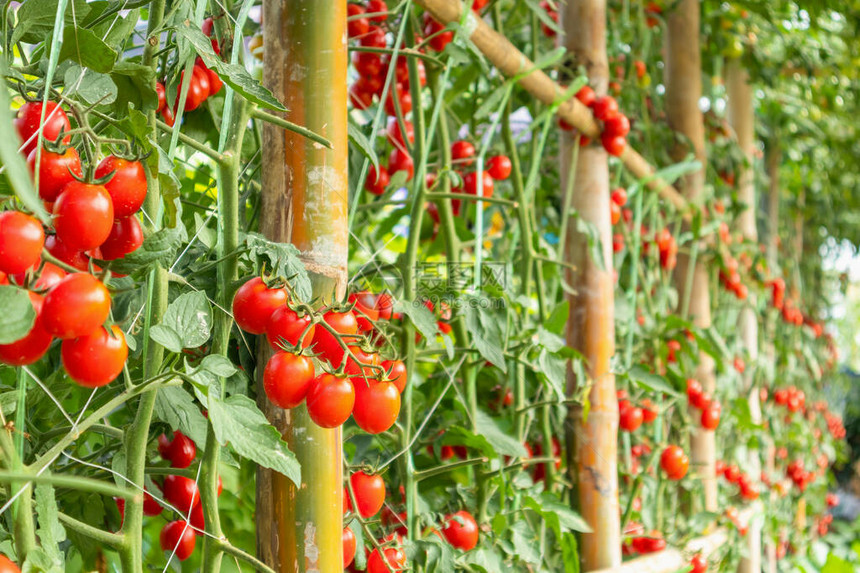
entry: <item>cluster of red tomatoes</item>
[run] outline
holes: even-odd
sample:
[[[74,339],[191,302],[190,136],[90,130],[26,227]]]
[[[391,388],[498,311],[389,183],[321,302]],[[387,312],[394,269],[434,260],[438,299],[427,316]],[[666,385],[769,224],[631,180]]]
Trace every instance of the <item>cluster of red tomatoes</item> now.
[[[608,96],[597,97],[593,89],[588,86],[584,86],[575,95],[576,99],[592,110],[595,119],[602,122],[601,142],[604,148],[610,155],[619,156],[624,152],[627,144],[626,138],[630,130],[630,122],[626,115],[620,112],[616,98]],[[574,131],[575,128],[559,117],[559,127],[566,131]],[[580,135],[580,145],[585,146],[590,144],[590,138]]]
[[[395,514],[389,509],[385,509],[381,519],[383,525],[396,525],[394,533],[379,540],[377,549],[367,549],[367,572],[372,573],[389,573],[389,569],[395,573],[400,572],[406,565],[406,557],[400,547],[401,539],[408,532],[405,525],[406,513]],[[358,471],[351,474],[348,486],[344,487],[344,513],[355,512],[365,519],[375,517],[384,506],[386,493],[384,481],[380,475]],[[446,516],[441,535],[454,547],[467,552],[478,544],[479,530],[476,520],[469,512],[462,510]],[[350,567],[354,559],[356,550],[356,537],[348,525],[343,531],[343,544],[344,568]],[[433,533],[440,535],[439,531],[434,528]]]
[[[728,291],[734,294],[738,300],[745,300],[748,295],[748,287],[742,283],[740,274],[738,261],[730,255],[723,256],[723,267],[719,273],[719,280],[721,285]]]
[[[454,193],[465,193],[475,196],[492,197],[494,190],[495,181],[505,180],[510,176],[512,169],[512,163],[508,156],[499,154],[489,158],[484,170],[480,174],[475,170],[471,170],[467,173],[458,172],[463,185],[456,185],[450,190]],[[451,154],[453,162],[459,168],[470,168],[474,165],[477,152],[475,147],[471,142],[464,140],[458,140],[451,145]],[[437,225],[440,221],[437,207],[435,203],[429,203],[428,212]],[[452,207],[454,215],[459,215],[462,203],[460,200],[452,200]],[[437,180],[435,174],[428,174],[426,181],[427,188],[432,188]]]
[[[195,110],[208,98],[220,92],[223,85],[221,78],[204,64],[202,59],[198,56],[193,67],[185,102],[183,109],[186,112]],[[166,88],[162,82],[157,82],[156,89],[158,100],[157,112],[161,114],[165,122],[172,127],[175,122],[175,113],[179,105],[180,91],[184,78],[184,69],[180,75],[180,85],[177,89],[176,99],[172,107],[167,105],[166,96]],[[204,34],[211,37],[213,32],[213,23],[212,18],[208,18],[203,21],[202,30]],[[212,45],[216,53],[220,55],[220,48],[216,40],[212,38]]]
[[[377,296],[370,293],[358,293],[351,307],[333,307],[318,314],[306,305],[294,304],[283,287],[269,286],[258,276],[240,286],[233,300],[233,315],[239,327],[251,334],[265,334],[275,354],[269,359],[264,372],[264,388],[270,401],[281,408],[291,409],[305,402],[311,419],[321,427],[332,428],[342,425],[352,415],[359,427],[369,433],[376,434],[388,430],[396,421],[400,408],[400,395],[407,382],[406,367],[401,360],[382,360],[377,352],[361,342],[374,332],[374,321],[392,318],[390,296]],[[323,371],[317,374],[310,350],[319,361]]]
[[[71,128],[68,116],[55,102],[49,102],[42,135],[49,144],[38,153],[35,145],[43,104],[29,101],[20,109],[15,124],[34,176],[38,162],[38,192],[52,216],[53,234],[46,236],[46,230],[38,220],[24,212],[10,210],[0,214],[0,280],[3,284],[26,288],[36,316],[31,330],[19,340],[0,346],[0,361],[15,366],[31,365],[45,355],[54,338],[62,339],[61,356],[63,365],[70,378],[86,388],[107,385],[121,373],[129,351],[123,332],[116,326],[104,327],[110,313],[111,297],[105,285],[88,271],[91,257],[107,260],[116,259],[136,250],[143,242],[142,230],[135,215],[145,199],[147,187],[143,166],[139,162],[109,155],[97,166],[89,166],[87,178],[83,178],[80,157],[63,133]],[[60,261],[81,271],[70,273],[42,258],[43,247]]]
[[[703,429],[710,430],[714,430],[718,427],[721,415],[721,405],[717,400],[713,399],[711,395],[704,391],[700,383],[696,380],[688,378],[687,383],[686,391],[690,407],[700,411],[700,422]]]
[[[620,389],[617,393],[619,413],[619,426],[622,431],[633,432],[639,428],[643,422],[649,424],[656,420],[658,413],[656,407],[650,399],[646,399],[642,401],[641,407],[634,406],[627,398],[627,392]]]
[[[372,50],[386,49],[387,45],[386,32],[382,25],[388,19],[388,9],[384,0],[370,0],[365,7],[358,4],[348,4],[347,8],[350,19],[348,23],[348,34],[351,39],[356,39],[360,48],[354,52],[351,57],[353,65],[360,77],[349,87],[350,100],[356,108],[365,109],[373,103],[374,96],[381,98],[390,64],[390,58],[375,51],[365,51],[361,48]],[[390,116],[404,116],[411,111],[413,104],[410,90],[408,66],[406,56],[397,57],[395,68],[396,81],[390,90],[385,102],[385,109]],[[421,87],[426,84],[423,62],[418,60]]]
[[[613,226],[619,223],[624,214],[625,222],[629,224],[632,219],[632,212],[628,209],[623,209],[627,202],[627,193],[625,189],[619,187],[612,191],[610,197],[610,221]],[[621,233],[615,233],[613,236],[613,251],[617,253],[624,249],[624,235]]]
[[[744,500],[753,501],[759,497],[759,489],[757,485],[753,483],[749,475],[741,471],[738,466],[734,464],[728,465],[721,460],[717,460],[715,467],[716,476],[722,476],[730,483],[738,486],[740,495]]]
[[[622,543],[622,551],[623,555],[648,554],[664,550],[668,544],[659,530],[652,530],[646,536],[643,525],[634,521],[630,521],[627,525],[624,533],[627,540]]]
[[[677,258],[678,246],[675,238],[667,227],[656,233],[654,240],[658,248],[661,267],[669,272],[674,269],[677,263]]]
[[[180,514],[181,519],[171,521],[165,524],[160,534],[160,545],[163,551],[171,552],[181,561],[188,559],[194,551],[197,535],[201,535],[205,528],[203,509],[197,483],[189,478],[172,474],[166,476],[161,486],[165,502]],[[177,430],[172,439],[163,434],[158,438],[158,449],[162,458],[170,462],[171,467],[182,469],[189,467],[196,457],[196,447],[192,440]],[[144,491],[143,514],[152,517],[161,515],[163,511],[162,505],[146,491]],[[117,497],[116,501],[121,517],[124,518],[125,500]],[[219,476],[217,493],[220,497],[222,491],[222,484]]]

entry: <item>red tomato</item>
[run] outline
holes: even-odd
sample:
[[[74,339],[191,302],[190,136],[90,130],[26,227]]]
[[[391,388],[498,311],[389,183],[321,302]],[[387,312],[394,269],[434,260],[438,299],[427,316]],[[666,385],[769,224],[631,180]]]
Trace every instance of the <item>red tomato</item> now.
[[[383,67],[382,58],[378,53],[372,52],[353,52],[351,58],[352,63],[356,70],[360,76],[378,76],[382,73]]]
[[[390,181],[390,176],[385,166],[380,165],[378,172],[375,167],[371,166],[366,177],[364,188],[372,194],[378,196],[383,194]]]
[[[385,48],[387,43],[384,30],[378,26],[369,26],[368,31],[359,38],[359,44],[368,47]]]
[[[703,389],[700,383],[694,379],[687,379],[686,384],[687,382],[686,391],[689,404],[695,408],[701,409],[705,406],[703,400],[704,394]]]
[[[203,503],[197,503],[192,509],[188,515],[190,524],[194,529],[195,535],[201,535],[204,530],[205,532],[205,520],[203,508]]]
[[[196,457],[196,445],[190,438],[186,436],[179,430],[174,430],[173,439],[169,439],[165,434],[160,435],[158,439],[158,450],[163,459],[170,461],[172,467],[183,469],[189,467]]]
[[[209,84],[209,97],[213,96],[220,92],[223,86],[223,81],[219,75],[214,71],[201,63],[200,67],[206,74]]]
[[[378,434],[391,428],[396,421],[400,411],[401,399],[397,386],[389,382],[376,382],[372,381],[368,385],[362,378],[357,381],[353,377],[353,385],[355,389],[355,402],[352,414],[358,426],[370,434]]]
[[[68,274],[63,269],[49,262],[44,262],[38,272],[36,280],[30,283],[29,288],[36,291],[48,291],[58,284]],[[17,285],[23,285],[27,277],[26,273],[21,273],[12,276]],[[7,279],[5,284],[9,284]],[[32,269],[35,270],[37,266]]]
[[[175,115],[173,110],[169,107],[165,106],[163,110],[161,111],[162,117],[164,121],[169,127],[173,127],[175,124]]]
[[[701,554],[697,554],[691,559],[690,563],[691,569],[690,573],[706,573],[708,564],[706,558]]]
[[[405,150],[406,146],[406,142],[403,135],[403,131],[401,130],[400,123],[396,117],[388,117],[386,132],[388,138],[392,144]],[[414,125],[409,121],[404,119],[403,124],[409,143],[414,143]]]
[[[405,388],[408,381],[408,377],[405,364],[400,360],[386,360],[381,363],[387,374],[387,380],[395,385],[401,394]]]
[[[342,534],[343,552],[343,559],[344,567],[347,567],[354,559],[356,551],[356,539],[354,533],[349,527],[345,527]]]
[[[32,329],[24,337],[12,343],[0,345],[0,362],[14,366],[29,365],[39,360],[47,351],[53,339],[51,335],[44,330],[41,318],[44,298],[40,295],[32,292],[28,294],[36,316]]]
[[[56,235],[49,235],[45,241],[45,248],[56,258],[82,271],[87,271],[91,255],[95,255],[96,259],[100,257],[100,249],[91,250],[87,253],[71,248],[56,237]]]
[[[210,96],[210,87],[208,75],[205,70],[195,64],[192,70],[192,76],[189,85],[184,108],[186,112],[195,110]],[[178,107],[181,91],[181,84],[184,77],[184,69],[180,76],[180,87],[177,91],[177,98],[174,107]]]
[[[619,233],[615,233],[613,236],[613,252],[617,253],[621,252],[624,248],[624,238],[623,234]]]
[[[463,183],[465,192],[471,195],[477,196],[478,192],[478,176],[477,172],[471,172],[464,176]],[[490,174],[486,171],[483,171],[481,180],[482,184],[482,197],[492,197],[494,189],[494,181]]]
[[[149,516],[156,516],[161,514],[163,510],[162,506],[155,500],[149,492],[144,491],[143,507],[143,511],[144,515]]]
[[[312,360],[305,356],[298,356],[290,352],[277,352],[268,360],[264,373],[264,389],[269,400],[280,408],[287,409],[293,408],[302,403],[307,395],[314,378],[314,366]]]
[[[46,331],[59,338],[68,339],[87,336],[103,324],[109,315],[111,302],[108,290],[99,280],[87,273],[73,273],[64,278],[46,295],[42,312],[42,323]]]
[[[286,305],[282,305],[272,313],[267,323],[266,330],[267,339],[272,349],[278,351],[286,347],[298,345],[300,336],[305,333],[301,343],[302,348],[307,348],[313,343],[315,333],[322,328],[312,324],[312,317],[308,314],[301,316]]]
[[[379,311],[379,317],[383,320],[389,320],[393,318],[394,300],[391,294],[387,293],[380,293],[376,300],[375,308]]]
[[[43,228],[40,222],[30,215],[17,211],[5,211],[0,214],[0,271],[9,274],[22,273],[39,262],[45,239]]]
[[[366,18],[358,16],[365,14],[365,9],[357,4],[347,4],[348,25],[348,36],[352,38],[360,36],[367,33],[370,27],[369,20]]]
[[[593,106],[596,100],[596,95],[594,91],[590,86],[586,85],[581,88],[575,95],[576,99],[578,99],[581,103],[587,107]]]
[[[661,467],[666,473],[669,479],[676,481],[682,479],[687,473],[689,466],[689,460],[687,456],[680,447],[672,445],[665,448],[661,455]]]
[[[360,331],[365,332],[370,332],[373,328],[373,322],[379,320],[379,311],[375,308],[377,296],[372,293],[365,291],[349,294],[349,302],[354,304],[353,313],[356,317],[357,323]]]
[[[286,292],[283,288],[269,289],[260,277],[254,277],[246,282],[237,290],[232,303],[232,312],[237,325],[243,330],[252,334],[263,334],[267,329],[268,321],[276,310],[285,305],[287,298]]]
[[[37,132],[41,124],[42,102],[27,102],[19,109],[17,117],[14,121],[17,132],[23,143],[21,150],[26,157],[37,146]],[[67,132],[72,129],[67,115],[58,103],[49,101],[45,107],[45,122],[42,128],[42,136],[44,140],[56,141],[59,137],[61,131]],[[62,143],[67,146],[71,140],[71,136],[64,136]]]
[[[639,428],[643,422],[644,418],[642,410],[639,407],[629,406],[620,412],[619,426],[623,431],[632,432]]]
[[[184,561],[190,557],[194,550],[196,539],[192,526],[187,522],[183,520],[176,520],[166,524],[163,528],[160,535],[160,543],[162,550],[173,553],[180,561]]]
[[[623,138],[627,136],[630,130],[630,124],[629,120],[624,114],[619,113],[616,115],[611,117],[604,122],[604,130],[603,132],[606,137],[621,137]]]
[[[165,109],[166,105],[166,91],[164,85],[160,81],[156,82],[157,103],[157,107],[156,112],[161,113]]]
[[[621,208],[614,202],[610,202],[610,219],[612,225],[615,225],[620,221],[621,217]]]
[[[0,555],[0,573],[21,573],[19,568],[9,558],[4,555]]]
[[[386,490],[384,480],[380,475],[374,474],[368,474],[362,471],[351,474],[350,479],[352,489],[358,508],[358,512],[362,517],[367,518],[374,516],[380,511],[384,504],[386,495]],[[347,510],[352,510],[351,497],[347,493],[346,497],[347,503]]]
[[[395,96],[397,99],[397,104],[399,105],[401,114],[406,115],[412,110],[413,104],[410,91],[399,84],[397,84],[390,90],[385,102],[385,109],[387,114],[393,116],[398,116],[394,101]]]
[[[113,172],[113,176],[104,186],[111,198],[114,209],[114,217],[119,218],[131,216],[141,208],[147,193],[147,182],[145,172],[141,163],[137,161],[129,161],[125,159],[113,156],[109,156],[101,161],[96,171],[96,178],[102,178]]]
[[[138,219],[134,216],[119,218],[114,220],[110,233],[107,238],[100,247],[103,260],[115,260],[135,251],[142,245],[144,239],[142,229]]]
[[[455,141],[451,146],[452,161],[460,163],[464,166],[471,166],[474,162],[474,158],[476,154],[475,146],[470,142],[463,140]]]
[[[406,557],[401,549],[392,547],[383,548],[384,558],[379,549],[375,549],[370,555],[367,561],[367,573],[400,573],[406,565]]]
[[[623,188],[620,187],[613,190],[611,194],[611,201],[616,204],[620,207],[623,207],[627,202],[627,191]]]
[[[111,197],[103,186],[73,181],[65,186],[54,204],[54,225],[57,236],[62,242],[72,249],[83,251],[99,247],[107,238],[111,231],[114,213]]]
[[[618,114],[619,111],[617,101],[611,96],[602,96],[594,101],[592,108],[595,119],[602,121],[606,121]]]
[[[626,148],[627,143],[625,138],[620,136],[614,136],[608,132],[601,135],[601,142],[605,150],[611,155],[617,157],[621,155]]]
[[[411,180],[414,174],[414,162],[411,156],[406,152],[396,147],[391,152],[389,156],[389,173],[394,174],[399,171],[407,171],[407,181]]]
[[[443,51],[447,45],[453,41],[454,34],[452,30],[447,30],[446,27],[437,21],[426,11],[423,16],[423,33],[425,37],[429,38],[428,43],[431,48],[437,52]]]
[[[164,499],[182,513],[186,513],[201,501],[197,483],[193,480],[187,477],[170,474],[165,477],[163,487]]]
[[[741,474],[739,469],[737,465],[732,464],[725,467],[723,475],[724,475],[725,479],[731,483],[738,483],[740,480]]]
[[[313,349],[323,359],[334,365],[340,365],[345,352],[336,338],[322,325],[317,325],[313,335]],[[344,343],[348,342],[358,334],[358,321],[352,312],[342,312],[328,311],[323,316],[323,320],[336,332],[345,337]]]
[[[708,407],[702,410],[701,417],[701,424],[704,429],[709,430],[715,430],[719,424],[721,413],[721,406],[719,402],[713,401]]]
[[[83,387],[93,388],[103,386],[114,380],[122,371],[128,356],[128,349],[124,334],[118,326],[113,325],[110,333],[103,327],[81,337],[64,340],[61,347],[61,355],[63,365],[70,378]]]
[[[641,408],[643,415],[643,422],[649,424],[655,421],[658,415],[658,411],[656,407],[650,399],[644,399],[641,403]]]
[[[328,373],[323,373],[314,379],[306,397],[308,413],[312,420],[318,425],[324,428],[333,428],[341,425],[350,417],[355,401],[355,391],[350,380],[346,378],[341,378]]]
[[[38,192],[41,199],[48,202],[54,202],[64,186],[74,180],[72,173],[82,178],[81,161],[76,148],[68,148],[63,154],[56,153],[43,149],[39,158],[39,171]],[[27,160],[31,172],[35,177],[37,150],[35,149],[29,153]]]
[[[487,163],[487,171],[494,180],[506,180],[510,175],[512,171],[512,164],[510,159],[505,155],[495,155],[497,156],[490,157]]]
[[[478,525],[473,516],[467,511],[462,510],[450,515],[446,519],[446,525],[442,532],[446,540],[454,547],[464,551],[468,551],[472,549],[477,545],[479,533]]]

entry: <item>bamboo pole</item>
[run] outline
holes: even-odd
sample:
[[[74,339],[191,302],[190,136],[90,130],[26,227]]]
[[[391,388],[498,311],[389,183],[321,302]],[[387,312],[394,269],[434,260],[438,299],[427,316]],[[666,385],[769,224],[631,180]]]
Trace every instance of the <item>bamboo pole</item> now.
[[[330,150],[298,134],[268,125],[263,127],[263,182],[260,230],[269,239],[293,243],[299,250],[312,279],[314,295],[324,298],[344,295],[347,267],[347,90],[346,2],[338,0],[265,0],[264,5],[264,83],[290,111],[287,118],[326,137],[333,144]],[[285,438],[301,464],[302,484],[298,488],[282,475],[262,468],[257,472],[257,541],[259,558],[280,573],[340,573],[342,569],[342,458],[340,429],[321,429],[311,421],[304,406],[286,412],[268,403],[261,386],[262,366],[269,355],[268,345],[260,344],[258,387],[260,406]]]
[[[666,109],[669,124],[681,137],[672,151],[674,159],[681,160],[692,150],[702,165],[706,165],[706,157],[703,115],[698,106],[702,94],[700,40],[700,6],[698,0],[681,0],[668,17],[668,32],[666,36]],[[711,327],[711,315],[708,273],[701,260],[691,261],[688,256],[680,255],[675,278],[681,292],[685,289],[689,265],[694,264],[688,309],[693,323],[700,328]],[[717,510],[717,483],[715,473],[715,438],[713,432],[697,427],[691,437],[691,460],[704,488],[705,510],[712,511]],[[714,360],[707,354],[700,351],[694,376],[707,392],[713,393],[715,387]],[[683,195],[692,204],[699,204],[704,193],[705,171],[701,169],[686,176],[682,181]]]
[[[594,226],[599,234],[602,261],[595,261],[591,256],[587,236],[576,229],[577,225],[569,225],[565,255],[574,270],[568,270],[567,279],[576,292],[568,295],[572,311],[567,326],[567,342],[585,356],[588,380],[577,380],[572,369],[568,371],[568,391],[572,395],[578,386],[591,382],[590,409],[587,418],[583,418],[581,406],[571,406],[566,426],[568,467],[577,486],[579,511],[592,529],[591,533],[584,534],[581,555],[584,570],[616,566],[621,563],[621,549],[617,470],[618,411],[614,377],[609,362],[614,353],[614,284],[612,271],[610,205],[608,155],[599,143],[581,148],[575,167],[570,161],[580,138],[561,132],[561,155],[562,189],[568,188],[570,177],[574,177],[572,205],[582,220]],[[572,0],[560,10],[564,46],[578,64],[585,66],[592,86],[598,94],[605,94],[608,86],[608,64],[606,52],[606,0]]]
[[[468,31],[470,40],[499,71],[506,76],[518,78],[518,84],[543,104],[554,105],[561,101],[565,90],[545,72],[536,68],[534,63],[505,37],[495,31],[485,22],[470,11],[465,17],[464,30]],[[687,210],[687,203],[683,196],[667,182],[655,176],[656,170],[637,152],[628,145],[620,158],[629,171],[638,178],[647,180],[647,186],[657,193],[679,210]],[[569,98],[557,107],[557,115],[592,140],[599,139],[600,128],[588,108],[574,98]],[[461,2],[457,0],[415,0],[418,4],[431,13],[436,20],[444,24],[460,21],[462,10]]]
[[[726,83],[728,94],[728,120],[734,131],[745,160],[739,178],[738,199],[747,206],[738,218],[738,228],[744,238],[754,243],[758,242],[756,219],[757,203],[754,182],[755,136],[753,92],[748,72],[737,59],[732,59],[727,64]],[[758,318],[756,310],[755,295],[751,294],[739,317],[738,324],[742,345],[747,352],[751,363],[756,364],[758,360]],[[757,520],[752,522],[746,539],[748,552],[739,564],[738,573],[761,573],[761,544],[762,522]],[[754,369],[750,368],[744,374],[744,382],[752,420],[758,424],[761,420],[761,407],[758,388],[753,385]],[[750,452],[747,462],[750,473],[755,477],[761,474],[761,466],[758,450]]]

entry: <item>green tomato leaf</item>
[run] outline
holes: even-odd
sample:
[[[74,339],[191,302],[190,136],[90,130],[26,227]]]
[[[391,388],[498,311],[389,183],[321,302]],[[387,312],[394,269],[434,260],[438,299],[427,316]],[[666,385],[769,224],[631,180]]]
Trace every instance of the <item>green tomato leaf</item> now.
[[[168,423],[173,430],[179,430],[195,442],[200,451],[205,449],[206,434],[208,425],[206,418],[201,413],[200,408],[191,395],[181,387],[170,386],[160,389],[156,396],[155,412],[159,419]]]
[[[29,44],[35,44],[43,41],[52,34],[57,11],[60,4],[58,0],[26,0],[17,11],[17,24],[13,32],[10,44],[14,44],[20,41]],[[94,8],[85,0],[73,0],[74,7],[70,1],[64,14],[65,26],[70,27],[74,25],[73,17],[79,21],[83,21]]]
[[[200,29],[193,26],[187,21],[176,27],[177,35],[192,45],[207,67],[215,72],[224,82],[249,101],[275,111],[289,111],[273,95],[247,72],[244,67],[223,62],[214,52],[210,38],[204,35]]]
[[[64,73],[64,84],[66,88],[65,95],[76,95],[85,102],[91,104],[110,104],[116,100],[118,90],[110,75],[99,73],[86,69],[75,64],[69,66]]]
[[[431,340],[435,339],[438,329],[436,318],[430,310],[423,304],[417,301],[411,302],[397,300],[395,303],[394,311],[409,317],[416,328],[426,339]]]
[[[262,266],[262,258],[266,259],[266,268],[276,275],[286,279],[290,286],[290,293],[301,301],[306,302],[312,298],[312,288],[310,279],[304,265],[299,258],[299,251],[294,245],[287,243],[280,243],[269,240],[257,233],[247,233],[245,241],[252,257],[258,262],[258,267]]]
[[[482,356],[503,372],[508,371],[504,356],[502,328],[503,319],[481,305],[482,300],[476,297],[469,301],[477,304],[467,304],[465,316],[467,328],[472,336],[472,341]]]
[[[211,306],[205,294],[199,291],[182,294],[168,306],[161,323],[152,327],[150,334],[154,340],[172,352],[179,352],[184,348],[192,348],[200,346],[209,340],[212,324],[212,315]]]
[[[111,71],[119,55],[91,30],[78,27],[69,26],[64,29],[59,61],[70,60],[99,73],[107,73]]]
[[[35,321],[35,313],[27,291],[10,285],[2,285],[0,289],[0,344],[8,344],[19,340],[28,334]]]
[[[35,487],[35,507],[38,518],[38,525],[37,534],[41,542],[47,558],[51,561],[51,571],[64,571],[64,561],[63,554],[60,550],[60,546],[66,539],[66,533],[64,527],[59,523],[58,510],[53,487],[48,484],[40,484]]]
[[[350,115],[348,125],[348,134],[349,142],[365,156],[371,163],[376,170],[379,165],[379,160],[372,143]]]
[[[154,72],[150,67],[121,59],[113,68],[110,73],[112,80],[117,88],[117,96],[113,106],[117,116],[123,119],[129,112],[130,107],[142,111],[156,108],[158,102],[157,95],[152,85],[154,77]]]
[[[110,262],[110,270],[124,274],[135,274],[139,275],[151,269],[156,263],[164,267],[169,267],[175,259],[182,243],[188,239],[183,225],[178,227],[160,229],[145,239],[141,247],[137,250],[121,258]],[[106,266],[107,260],[100,263]]]
[[[246,396],[234,395],[222,400],[210,394],[208,402],[209,417],[218,443],[222,445],[229,443],[238,454],[262,466],[281,473],[298,486],[301,482],[301,467],[277,430],[271,426],[252,400]]]
[[[665,377],[655,374],[649,372],[640,366],[633,366],[627,373],[630,380],[638,386],[649,391],[666,393],[681,398],[682,394],[673,388],[668,382]]]

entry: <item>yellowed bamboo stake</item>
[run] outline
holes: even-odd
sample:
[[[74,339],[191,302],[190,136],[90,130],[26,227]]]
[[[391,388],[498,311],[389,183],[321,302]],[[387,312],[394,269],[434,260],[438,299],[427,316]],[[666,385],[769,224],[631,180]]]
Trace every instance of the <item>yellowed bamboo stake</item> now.
[[[566,90],[554,81],[543,71],[535,68],[535,64],[506,38],[492,29],[489,25],[470,11],[466,17],[464,29],[468,31],[472,42],[497,69],[506,76],[519,78],[518,84],[544,104],[551,105],[560,102]],[[687,209],[687,203],[679,192],[664,180],[654,177],[655,169],[638,153],[628,145],[620,160],[636,178],[648,180],[648,187],[659,194],[676,208],[683,211]],[[558,107],[556,114],[592,140],[599,139],[600,128],[589,110],[574,98],[569,98]],[[430,12],[436,20],[444,24],[460,21],[462,6],[460,0],[415,0],[418,4]]]
[[[326,137],[333,144],[330,150],[297,134],[270,125],[264,126],[261,232],[272,240],[294,243],[310,273],[315,297],[343,296],[347,277],[347,82],[346,3],[342,0],[265,0],[264,5],[264,83],[290,111],[285,117]],[[270,421],[280,430],[301,463],[302,483],[299,488],[280,474],[260,468],[257,475],[257,529],[259,557],[279,573],[342,573],[342,458],[340,429],[321,429],[311,421],[304,406],[286,412],[268,403],[260,383],[259,402]],[[261,343],[260,365],[269,357],[268,344]]]
[[[754,184],[755,136],[753,91],[748,73],[737,58],[727,62],[726,82],[728,94],[728,118],[746,162],[742,168],[738,180],[738,199],[748,207],[738,217],[738,228],[745,239],[755,243],[759,241],[756,223],[757,200]],[[755,308],[755,294],[751,294],[741,311],[738,326],[743,346],[747,352],[751,363],[758,363],[758,318]],[[742,559],[738,569],[739,573],[761,573],[761,543],[762,521],[756,520],[751,523],[747,536],[747,556]],[[747,369],[744,379],[752,420],[758,424],[761,420],[761,407],[758,388],[753,386],[753,369]],[[750,473],[756,478],[762,470],[758,451],[751,451],[747,462]]]
[[[600,263],[592,258],[588,237],[570,224],[565,254],[573,269],[567,272],[567,279],[577,292],[568,295],[571,310],[567,328],[568,343],[585,356],[588,380],[576,379],[571,368],[568,374],[568,389],[571,394],[584,384],[592,383],[588,418],[583,420],[581,407],[571,407],[567,425],[569,471],[577,486],[579,510],[593,531],[582,536],[581,555],[584,570],[615,566],[621,563],[621,547],[617,468],[618,411],[614,377],[610,368],[610,360],[614,353],[614,286],[612,268],[608,155],[599,143],[580,148],[575,167],[570,164],[578,140],[569,133],[561,132],[561,153],[562,189],[567,189],[570,177],[575,177],[571,204],[581,218],[598,231],[602,249]],[[570,0],[562,9],[563,44],[577,64],[585,66],[592,86],[598,94],[605,94],[608,86],[608,64],[606,52],[606,0]]]
[[[703,115],[698,106],[702,94],[700,40],[700,3],[696,0],[681,0],[668,17],[668,32],[666,37],[666,107],[669,125],[684,138],[671,152],[675,160],[681,160],[692,150],[702,165],[706,164],[705,140]],[[717,510],[717,483],[715,475],[715,432],[697,428],[691,437],[691,458],[696,474],[700,477],[704,490],[706,511]],[[692,285],[689,295],[689,314],[696,327],[707,328],[711,325],[709,282],[707,271],[701,260],[697,260],[694,267]],[[682,184],[684,197],[692,204],[700,203],[704,190],[705,170],[701,169],[684,177]],[[715,385],[714,362],[708,354],[700,351],[698,367],[693,374],[707,392],[713,393]],[[676,275],[676,283],[681,291],[685,290],[690,259],[681,254]]]

